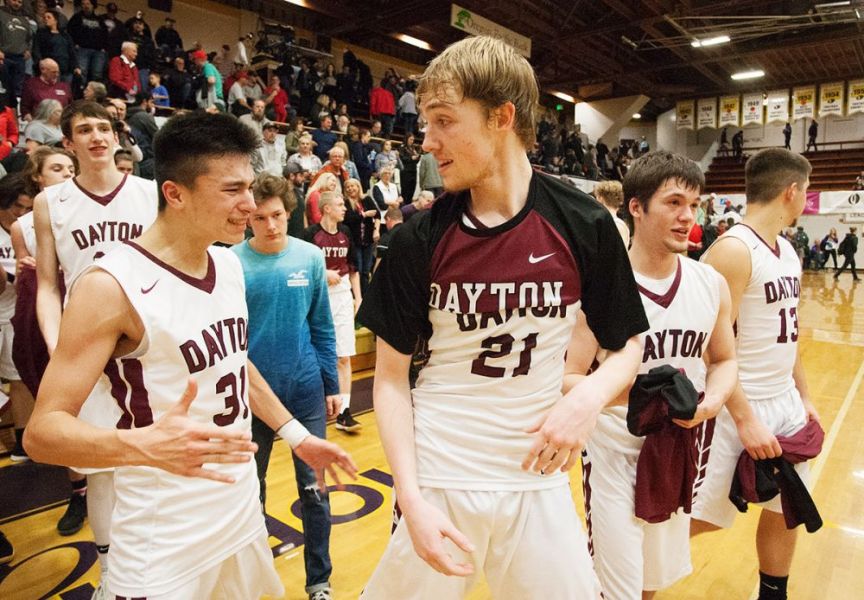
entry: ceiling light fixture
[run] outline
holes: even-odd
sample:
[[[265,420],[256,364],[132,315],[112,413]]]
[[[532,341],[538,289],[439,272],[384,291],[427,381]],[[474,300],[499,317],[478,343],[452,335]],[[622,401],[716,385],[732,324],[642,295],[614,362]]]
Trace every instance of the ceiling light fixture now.
[[[558,98],[574,104],[577,104],[577,99],[572,96],[562,92],[550,92],[551,95]]]
[[[841,7],[848,6],[851,4],[850,0],[841,1],[815,4],[815,8],[820,9]]]
[[[414,37],[404,34],[395,34],[394,37],[399,40],[410,45],[429,51],[433,51],[432,46],[428,43],[424,41]]]
[[[742,80],[758,78],[763,77],[766,73],[762,70],[752,70],[750,71],[744,71],[736,73],[731,75],[731,79],[736,80]]]
[[[632,115],[632,118],[636,120],[641,119],[641,114],[637,112]]]
[[[727,43],[731,41],[730,37],[727,34],[701,40],[696,39],[692,41],[691,45],[696,48],[703,47],[712,46]]]
[[[283,0],[288,3],[305,8],[309,9],[313,8],[311,4],[306,0]]]

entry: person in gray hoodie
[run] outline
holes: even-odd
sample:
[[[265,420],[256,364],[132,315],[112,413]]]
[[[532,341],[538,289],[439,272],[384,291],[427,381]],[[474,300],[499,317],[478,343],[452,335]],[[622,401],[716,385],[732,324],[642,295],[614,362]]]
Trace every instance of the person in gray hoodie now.
[[[13,93],[16,99],[21,96],[25,75],[25,63],[31,56],[33,33],[28,19],[22,8],[23,0],[6,0],[5,5],[0,11],[0,49],[5,57],[5,63]]]

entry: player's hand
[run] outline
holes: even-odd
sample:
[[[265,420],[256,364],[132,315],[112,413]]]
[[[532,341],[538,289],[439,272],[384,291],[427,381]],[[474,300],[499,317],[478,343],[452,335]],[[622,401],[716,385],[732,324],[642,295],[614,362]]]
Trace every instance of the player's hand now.
[[[583,383],[579,383],[560,399],[550,411],[526,431],[533,435],[534,440],[529,451],[521,465],[523,470],[532,470],[537,473],[548,474],[559,468],[564,473],[574,466],[596,425],[597,420],[603,404],[587,400],[592,398],[591,392]]]
[[[337,394],[331,395],[325,397],[326,414],[329,419],[339,414],[341,406],[342,398]]]
[[[821,424],[821,420],[818,412],[816,408],[810,400],[804,399],[802,397],[802,403],[804,407],[806,416],[808,422],[815,421]]]
[[[756,460],[765,459],[778,457],[782,454],[782,450],[776,438],[758,418],[753,417],[744,421],[737,423],[738,434],[743,446],[752,459]]]
[[[723,406],[722,402],[707,398],[698,404],[693,418],[689,420],[676,419],[672,419],[673,423],[680,427],[687,429],[694,428],[700,424],[717,416]]]
[[[316,473],[320,490],[326,490],[325,472],[329,474],[338,487],[341,483],[339,469],[353,480],[356,480],[357,467],[350,455],[337,445],[311,434],[292,451]]]
[[[418,556],[438,572],[448,576],[459,576],[464,577],[474,573],[474,566],[468,562],[459,563],[448,553],[444,540],[449,539],[460,549],[466,553],[472,553],[475,548],[471,543],[440,510],[421,498],[406,511],[403,505],[403,518],[408,529],[414,550]]]
[[[341,277],[337,271],[330,269],[326,269],[327,282],[329,286],[337,285],[341,281]]]
[[[180,400],[157,421],[148,427],[130,430],[127,434],[127,439],[144,459],[139,464],[160,468],[169,472],[189,477],[198,477],[233,484],[234,478],[214,470],[202,468],[205,463],[241,463],[250,461],[257,450],[257,445],[251,441],[251,432],[234,430],[193,420],[188,415],[189,409],[197,394],[197,384],[191,377]]]

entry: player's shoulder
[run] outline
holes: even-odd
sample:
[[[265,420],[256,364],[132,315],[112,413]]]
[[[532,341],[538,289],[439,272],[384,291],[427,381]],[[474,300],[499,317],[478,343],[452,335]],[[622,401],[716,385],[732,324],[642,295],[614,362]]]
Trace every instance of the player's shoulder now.
[[[535,201],[537,208],[542,209],[547,206],[556,208],[573,217],[581,218],[590,221],[595,221],[608,217],[611,222],[611,215],[596,199],[572,185],[565,182],[560,178],[542,173],[536,172],[533,177],[536,188]]]
[[[682,265],[682,269],[684,273],[708,283],[713,286],[717,286],[722,278],[718,271],[713,266],[690,258],[682,255],[679,259]]]

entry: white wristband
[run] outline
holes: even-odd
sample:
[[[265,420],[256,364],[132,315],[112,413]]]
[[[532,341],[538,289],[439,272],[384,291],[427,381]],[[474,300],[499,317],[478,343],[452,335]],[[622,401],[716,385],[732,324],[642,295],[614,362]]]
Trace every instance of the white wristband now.
[[[305,439],[311,435],[307,428],[300,423],[298,419],[294,418],[279,428],[276,433],[281,438],[287,442],[292,449],[294,449],[302,443]]]

